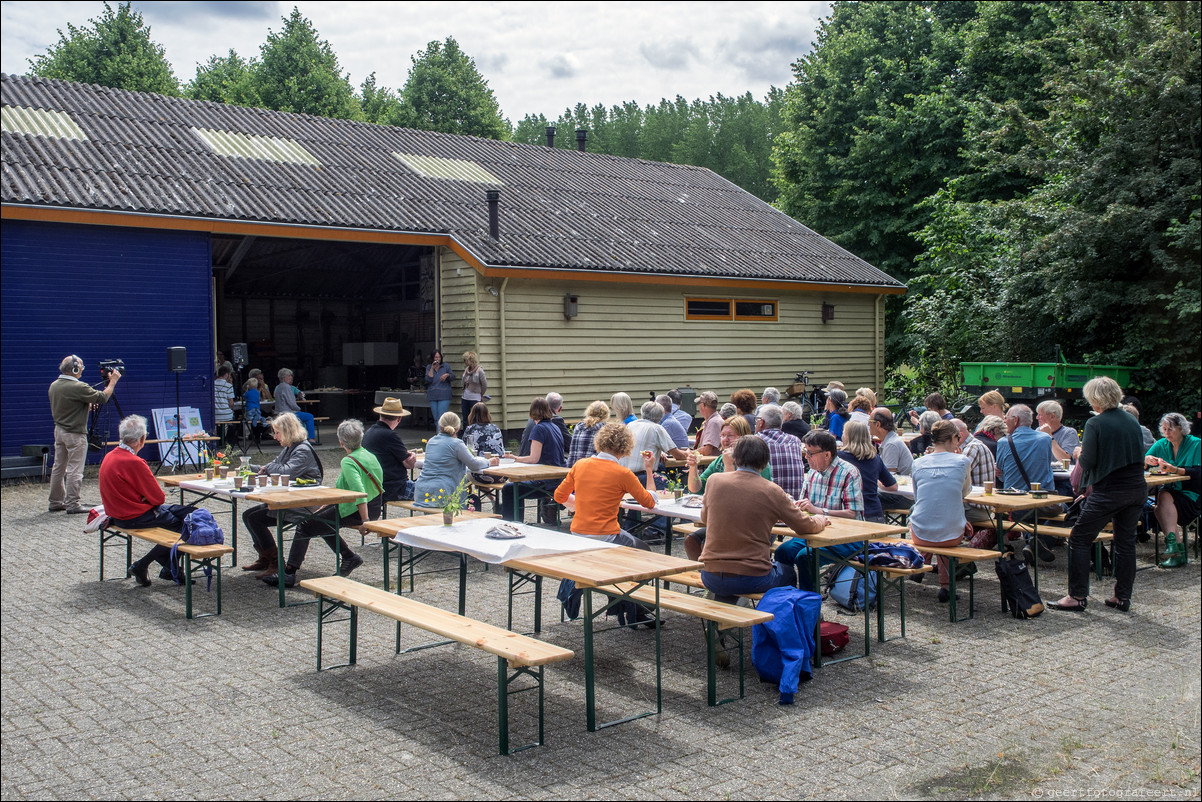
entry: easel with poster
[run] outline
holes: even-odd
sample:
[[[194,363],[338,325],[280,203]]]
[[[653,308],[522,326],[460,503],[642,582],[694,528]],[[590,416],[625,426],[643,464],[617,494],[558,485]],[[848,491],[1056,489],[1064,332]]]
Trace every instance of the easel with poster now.
[[[176,440],[178,427],[177,408],[152,409],[157,438],[165,442],[159,442],[160,460],[163,465],[169,462],[176,468],[186,463],[194,464],[198,469],[201,467],[200,442],[189,437],[205,436],[199,410],[193,407],[179,407],[178,412],[183,421],[182,432],[182,453],[180,447],[181,441]]]

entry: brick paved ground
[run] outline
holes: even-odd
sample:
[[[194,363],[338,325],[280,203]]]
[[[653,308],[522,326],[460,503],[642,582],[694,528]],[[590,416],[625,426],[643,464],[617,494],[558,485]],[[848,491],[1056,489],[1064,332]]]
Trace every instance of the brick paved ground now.
[[[508,758],[495,755],[495,660],[467,647],[446,647],[398,657],[392,653],[392,628],[379,617],[362,616],[358,667],[315,673],[315,607],[277,608],[274,591],[237,568],[226,572],[223,616],[187,622],[180,590],[159,580],[144,590],[127,581],[97,582],[97,541],[80,533],[82,517],[46,513],[46,485],[5,486],[2,492],[2,798],[29,798],[638,798],[642,799],[851,797],[860,798],[1198,797],[1200,784],[1199,567],[1139,572],[1133,611],[1123,616],[1102,606],[1110,587],[1099,587],[1087,614],[1050,613],[1025,623],[1001,615],[995,603],[996,580],[982,573],[976,620],[951,626],[931,584],[910,587],[909,639],[873,646],[873,657],[823,669],[801,691],[794,707],[778,707],[775,689],[749,678],[747,699],[717,708],[706,707],[703,640],[697,623],[675,617],[665,626],[664,714],[591,734],[584,727],[582,632],[579,623],[548,625],[542,637],[577,651],[576,659],[547,669],[547,745]],[[653,634],[615,630],[598,638],[601,715],[616,718],[654,705]],[[467,614],[504,624],[504,574],[472,564]],[[417,599],[453,610],[456,582],[452,573],[418,579]],[[333,570],[330,550],[316,542],[301,574],[315,577]],[[356,580],[382,582],[379,545],[368,544]],[[532,733],[531,696],[515,701],[515,740]],[[1046,601],[1064,592],[1063,568],[1044,572]],[[85,499],[97,500],[95,467],[88,469]],[[543,621],[559,621],[554,598],[547,598]],[[241,539],[241,560],[252,558],[249,540]],[[1140,546],[1141,564],[1150,561],[1150,547]],[[345,644],[334,630],[328,648]]]

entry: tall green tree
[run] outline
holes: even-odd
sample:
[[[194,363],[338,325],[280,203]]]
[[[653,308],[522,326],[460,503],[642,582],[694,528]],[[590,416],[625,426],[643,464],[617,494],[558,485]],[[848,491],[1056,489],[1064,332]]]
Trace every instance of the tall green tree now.
[[[1076,3],[1052,8],[1044,34],[1027,42],[1026,53],[1044,53],[1042,79],[1029,83],[1039,102],[1009,101],[989,126],[986,115],[970,154],[976,171],[953,183],[946,194],[931,204],[932,222],[920,235],[926,247],[920,261],[923,273],[908,301],[911,334],[921,347],[936,347],[959,330],[976,332],[945,354],[949,361],[993,348],[986,359],[1047,360],[1058,343],[1071,358],[1095,363],[1143,365],[1134,382],[1146,391],[1151,412],[1199,408],[1202,382],[1202,282],[1198,265],[1202,262],[1202,108],[1199,5],[1186,3]],[[989,295],[1001,304],[991,318],[962,305],[956,296],[965,292]],[[1029,187],[1005,199],[981,198],[1000,175],[1009,189]]]
[[[195,77],[185,88],[185,95],[190,98],[258,108],[262,103],[256,87],[256,72],[259,65],[253,60],[244,60],[232,48],[225,57],[213,55],[205,65],[198,65]]]
[[[400,121],[403,126],[427,130],[497,139],[508,139],[511,132],[510,122],[503,117],[494,94],[477,68],[473,59],[462,51],[454,37],[448,37],[444,42],[434,41],[412,58],[412,66],[407,80],[401,91]]]
[[[106,1],[103,13],[83,28],[68,24],[66,33],[59,29],[59,41],[44,54],[29,60],[32,75],[96,84],[128,90],[173,95],[180,95],[179,82],[166,58],[164,48],[153,40],[141,14],[132,10],[130,2],[119,4],[116,11]]]
[[[785,91],[782,134],[777,138],[774,175],[781,209],[898,279],[908,280],[921,247],[913,235],[925,225],[929,213],[922,210],[921,202],[963,171],[962,109],[957,99],[943,90],[946,77],[953,74],[961,51],[959,31],[973,15],[973,4],[900,2],[880,3],[836,2],[817,32],[817,48],[794,64],[794,80]],[[902,300],[892,297],[887,305],[889,320],[887,347],[891,362],[908,350],[898,324]]]
[[[253,71],[253,86],[264,107],[275,110],[346,119],[363,119],[363,114],[347,75],[342,72],[337,56],[328,41],[321,39],[315,27],[294,7],[289,17],[281,19],[284,24],[279,32],[270,31],[261,49],[257,66]]]
[[[390,125],[400,125],[403,117],[401,110],[401,103],[395,92],[387,87],[378,86],[376,75],[373,71],[360,87],[359,101],[367,122]]]

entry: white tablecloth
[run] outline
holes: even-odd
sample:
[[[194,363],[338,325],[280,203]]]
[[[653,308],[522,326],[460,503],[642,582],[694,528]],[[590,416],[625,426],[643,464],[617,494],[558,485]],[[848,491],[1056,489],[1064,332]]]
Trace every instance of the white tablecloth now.
[[[514,524],[526,537],[506,540],[486,538],[485,533],[502,522],[496,519],[473,519],[446,526],[420,526],[399,530],[393,540],[406,545],[427,550],[461,552],[487,563],[498,564],[513,559],[534,557],[543,555],[610,548],[616,548],[615,544],[523,524]]]
[[[653,516],[657,515],[683,519],[696,523],[700,522],[701,507],[687,507],[673,498],[661,498],[657,496],[656,505],[653,510],[648,510],[635,501],[631,500],[623,501],[621,505],[622,509],[636,511]],[[682,496],[682,502],[690,496]]]

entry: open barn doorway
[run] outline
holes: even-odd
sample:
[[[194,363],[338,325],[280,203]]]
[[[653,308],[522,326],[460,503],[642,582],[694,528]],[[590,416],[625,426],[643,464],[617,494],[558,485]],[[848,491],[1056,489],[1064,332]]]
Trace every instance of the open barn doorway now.
[[[225,235],[211,236],[216,306],[216,347],[233,362],[232,343],[247,343],[249,357],[236,378],[241,383],[251,368],[259,368],[274,390],[281,367],[294,371],[295,385],[320,402],[320,415],[336,423],[346,417],[371,418],[377,390],[409,391],[408,370],[418,356],[425,360],[435,345],[438,295],[436,249],[427,246]]]

